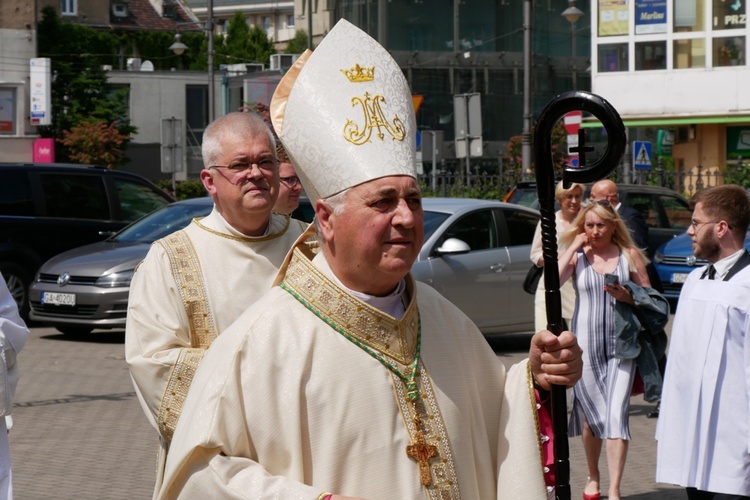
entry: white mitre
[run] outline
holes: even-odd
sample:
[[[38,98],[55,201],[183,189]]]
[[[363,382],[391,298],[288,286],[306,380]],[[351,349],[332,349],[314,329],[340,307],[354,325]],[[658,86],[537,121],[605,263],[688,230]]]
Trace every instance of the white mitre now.
[[[287,72],[277,87],[270,105],[273,125],[293,164],[311,202],[331,196],[351,187],[385,176],[406,175],[416,178],[415,163],[415,119],[410,90],[402,71],[388,52],[366,33],[345,20],[340,20],[313,52],[306,51]]]

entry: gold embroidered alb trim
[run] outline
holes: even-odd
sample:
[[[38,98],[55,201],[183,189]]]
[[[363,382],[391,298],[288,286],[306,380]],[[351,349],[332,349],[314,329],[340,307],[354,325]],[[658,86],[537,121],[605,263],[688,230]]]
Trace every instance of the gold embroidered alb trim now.
[[[348,294],[325,275],[306,257],[300,247],[295,247],[281,285],[329,325],[334,325],[359,342],[379,352],[389,361],[405,371],[414,358],[418,328],[418,311],[416,297],[416,287],[412,277],[408,275],[406,293],[410,300],[403,318],[399,320],[376,309]],[[394,391],[404,424],[412,443],[418,442],[418,430],[422,433],[427,444],[437,446],[438,454],[430,462],[431,485],[424,488],[426,497],[432,500],[456,500],[461,497],[455,461],[450,441],[426,367],[420,361],[418,381],[421,398],[416,404],[407,397],[407,387],[395,373],[391,372]],[[415,421],[421,422],[423,428],[416,430]]]
[[[170,262],[170,266],[188,317],[190,333],[191,349],[183,349],[174,367],[172,368],[159,410],[158,423],[162,436],[169,442],[173,433],[196,369],[205,351],[211,344],[218,334],[208,300],[199,260],[191,241],[183,229],[157,241],[165,250]]]
[[[236,241],[247,242],[261,242],[275,239],[285,234],[289,227],[291,219],[289,215],[283,214],[276,214],[285,218],[285,222],[284,226],[280,231],[260,237],[238,236],[217,231],[206,226],[200,222],[204,217],[193,219],[192,222],[202,229],[214,235]],[[270,225],[272,223],[272,219],[269,222]]]
[[[182,349],[177,361],[171,372],[159,412],[158,421],[161,433],[168,444],[171,440],[196,370],[206,351],[202,348],[194,349]]]

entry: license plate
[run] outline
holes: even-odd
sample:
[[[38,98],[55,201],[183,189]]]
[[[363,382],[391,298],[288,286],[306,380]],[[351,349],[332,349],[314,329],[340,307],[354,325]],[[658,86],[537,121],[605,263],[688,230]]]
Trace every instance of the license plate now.
[[[75,294],[65,293],[47,292],[43,292],[41,300],[43,304],[58,305],[71,306],[75,306],[76,302],[76,298]]]
[[[684,283],[688,275],[688,273],[673,273],[672,278],[672,283]]]

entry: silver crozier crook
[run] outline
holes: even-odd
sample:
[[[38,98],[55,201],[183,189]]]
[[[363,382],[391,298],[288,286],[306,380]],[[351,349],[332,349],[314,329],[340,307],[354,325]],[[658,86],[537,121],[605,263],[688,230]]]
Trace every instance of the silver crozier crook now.
[[[606,177],[621,161],[626,145],[625,127],[617,111],[602,97],[583,91],[571,91],[557,96],[551,100],[542,112],[535,126],[534,139],[535,166],[538,196],[540,205],[542,242],[544,263],[544,276],[547,328],[558,336],[563,329],[555,220],[555,176],[551,145],[552,131],[557,122],[568,112],[580,110],[590,113],[600,120],[607,132],[608,142],[604,155],[590,166],[586,166],[586,153],[593,149],[585,147],[585,138],[579,131],[579,148],[572,150],[579,153],[580,168],[566,167],[563,172],[563,182],[566,189],[574,182],[581,183],[592,182]],[[556,474],[556,499],[561,500],[571,500],[569,479],[570,475],[567,424],[567,404],[565,387],[553,385],[551,389],[551,409],[554,433],[554,450]]]

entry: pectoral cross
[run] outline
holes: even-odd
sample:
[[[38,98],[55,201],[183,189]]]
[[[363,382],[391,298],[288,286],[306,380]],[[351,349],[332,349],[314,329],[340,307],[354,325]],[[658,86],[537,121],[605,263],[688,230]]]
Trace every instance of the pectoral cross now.
[[[417,417],[414,421],[416,429],[416,440],[415,444],[409,445],[406,448],[407,455],[418,463],[420,471],[420,481],[423,486],[430,486],[432,481],[429,465],[429,460],[439,454],[436,446],[428,444],[421,429],[421,423]]]

